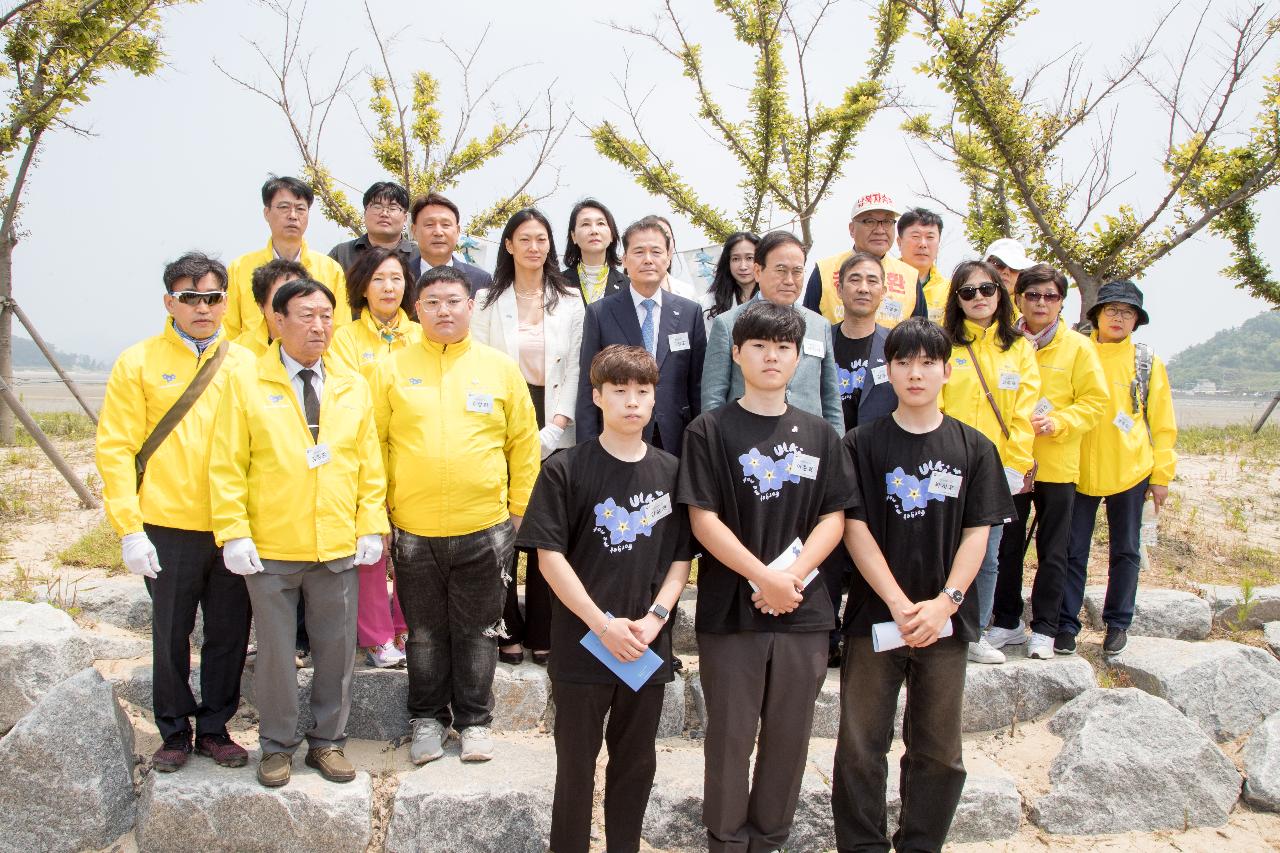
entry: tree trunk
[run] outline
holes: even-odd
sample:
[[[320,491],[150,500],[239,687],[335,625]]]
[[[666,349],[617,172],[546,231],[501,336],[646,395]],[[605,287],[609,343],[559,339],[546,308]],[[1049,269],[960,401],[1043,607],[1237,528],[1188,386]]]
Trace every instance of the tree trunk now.
[[[11,311],[0,311],[0,375],[8,385],[14,386],[12,350],[12,337],[13,315]],[[14,243],[9,232],[0,237],[0,304],[6,303],[12,296],[12,259]],[[13,446],[16,442],[14,414],[7,405],[0,404],[0,446]]]
[[[806,254],[812,247],[813,243],[811,233],[811,218],[808,214],[800,218],[801,234],[801,238]]]
[[[1101,283],[1098,279],[1090,277],[1078,280],[1076,284],[1079,289],[1081,300],[1081,307],[1077,327],[1082,328],[1089,327],[1087,313],[1097,301],[1097,296]]]

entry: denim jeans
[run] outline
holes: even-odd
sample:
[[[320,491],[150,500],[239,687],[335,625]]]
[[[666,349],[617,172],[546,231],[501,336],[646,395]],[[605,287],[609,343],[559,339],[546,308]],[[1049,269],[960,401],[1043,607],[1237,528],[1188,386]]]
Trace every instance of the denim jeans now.
[[[1016,628],[1022,617],[1024,606],[1022,587],[1028,518],[1033,502],[1038,520],[1036,540],[1038,566],[1032,587],[1031,604],[1031,631],[1053,638],[1058,632],[1066,572],[1068,539],[1076,484],[1037,482],[1033,493],[1013,496],[1018,519],[1006,524],[1000,547],[1000,563],[993,616],[993,626],[1009,629]]]
[[[408,708],[412,719],[435,719],[460,731],[471,726],[488,726],[492,720],[493,699],[492,686],[497,663],[497,638],[502,632],[502,613],[507,575],[514,542],[514,531],[510,520],[486,529],[461,536],[423,537],[397,529],[394,560],[400,601],[409,632],[406,648],[409,685]]]
[[[1099,504],[1105,500],[1109,531],[1109,574],[1104,603],[1103,620],[1107,626],[1127,630],[1132,622],[1140,567],[1139,550],[1141,516],[1149,479],[1144,480],[1125,491],[1104,497],[1090,496],[1077,492],[1074,503],[1067,552],[1067,574],[1059,623],[1059,632],[1077,635],[1081,628],[1079,616],[1087,580],[1087,570],[1090,548]]]
[[[841,712],[833,778],[832,807],[838,851],[889,851],[886,808],[887,757],[891,744],[897,700],[904,681],[908,692],[902,735],[907,750],[900,761],[901,818],[891,846],[898,851],[941,851],[967,778],[962,759],[961,718],[968,644],[951,636],[921,649],[906,647],[874,653],[870,637],[847,637],[841,673]]]
[[[975,580],[979,610],[979,631],[985,630],[991,620],[998,576],[1000,545],[1004,529],[1003,525],[994,525],[990,527],[985,555]]]

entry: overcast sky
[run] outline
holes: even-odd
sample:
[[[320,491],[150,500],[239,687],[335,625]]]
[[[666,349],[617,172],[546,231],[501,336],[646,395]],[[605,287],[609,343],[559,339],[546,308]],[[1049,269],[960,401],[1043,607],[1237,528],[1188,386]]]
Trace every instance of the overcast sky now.
[[[161,272],[164,263],[189,248],[202,248],[228,261],[267,242],[258,188],[269,173],[299,173],[300,159],[279,109],[225,78],[212,62],[266,84],[268,71],[247,40],[274,50],[282,35],[279,19],[254,1],[217,0],[168,14],[164,42],[169,65],[153,78],[111,77],[71,119],[94,132],[90,139],[63,131],[51,135],[29,180],[21,226],[26,234],[15,255],[15,295],[46,337],[60,348],[111,361],[127,344],[158,331],[163,317]],[[460,102],[458,70],[435,37],[465,49],[492,25],[475,67],[478,82],[516,65],[528,65],[498,84],[492,109],[478,115],[476,134],[495,110],[505,116],[549,89],[578,116],[553,155],[560,186],[542,205],[562,242],[568,210],[578,198],[594,194],[611,207],[620,224],[667,208],[594,151],[583,124],[620,117],[618,83],[629,51],[634,92],[654,90],[643,118],[651,139],[707,200],[729,211],[737,209],[739,173],[697,122],[689,85],[671,60],[646,41],[611,30],[609,20],[647,26],[660,4],[655,0],[623,5],[550,0],[477,5],[502,12],[490,19],[452,4],[431,4],[432,17],[418,4],[374,1],[380,28],[400,32],[392,61],[403,77],[421,67],[439,76],[446,130],[452,131]],[[1266,304],[1234,289],[1218,273],[1230,262],[1226,243],[1204,233],[1148,272],[1142,282],[1153,324],[1139,333],[1165,357],[1266,309]],[[901,112],[883,112],[869,125],[834,192],[814,220],[815,258],[848,248],[847,223],[854,194],[876,189],[931,207],[925,187],[960,209],[965,192],[946,166],[900,134]],[[1006,58],[1017,73],[1079,44],[1087,50],[1086,75],[1098,80],[1171,3],[1054,2],[1020,30]],[[1133,176],[1113,198],[1149,211],[1164,186],[1159,161],[1165,124],[1149,92],[1135,85],[1121,94],[1115,173]],[[846,0],[832,11],[811,50],[809,81],[820,101],[835,103],[843,87],[861,74],[871,41],[865,3]],[[377,61],[362,7],[351,1],[311,4],[303,32],[318,79],[331,79],[350,49],[359,68]],[[739,117],[752,62],[707,0],[679,2],[703,46],[712,84],[733,116]],[[323,137],[329,168],[359,196],[368,184],[381,178],[354,109],[345,103],[336,108]],[[518,149],[448,192],[467,213],[491,202],[525,172],[532,152]],[[892,78],[914,110],[941,108],[946,101],[930,81],[912,70],[925,54],[921,40],[909,35],[899,47]],[[981,250],[967,245],[959,219],[947,215],[940,266],[946,269]],[[1160,43],[1171,55],[1182,51],[1199,9],[1181,7],[1167,20]],[[1272,264],[1279,260],[1270,241],[1280,199],[1273,190],[1259,201],[1261,248]],[[316,208],[306,238],[320,252],[347,237]],[[1210,39],[1197,54],[1192,89],[1206,88],[1220,43]],[[682,250],[710,242],[690,224],[675,216],[677,242]],[[1251,124],[1257,98],[1242,98],[1232,117],[1238,128]],[[369,94],[363,76],[351,89],[361,109]],[[1211,17],[1229,12],[1236,4],[1215,1]],[[533,189],[546,192],[555,182],[550,171]],[[1072,153],[1087,152],[1088,138],[1081,138]],[[1274,45],[1262,67],[1276,66]],[[1155,62],[1151,72],[1168,76],[1167,67]],[[1054,71],[1041,78],[1051,92]]]

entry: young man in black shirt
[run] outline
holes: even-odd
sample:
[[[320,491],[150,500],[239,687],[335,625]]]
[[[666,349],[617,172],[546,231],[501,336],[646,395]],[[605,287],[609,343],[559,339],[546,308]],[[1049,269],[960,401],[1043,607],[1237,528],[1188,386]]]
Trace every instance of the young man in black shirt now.
[[[687,515],[673,504],[679,462],[674,456],[643,442],[643,432],[653,413],[658,372],[654,358],[642,347],[610,345],[594,356],[590,367],[593,401],[601,411],[603,429],[597,438],[550,457],[543,465],[520,529],[516,545],[538,549],[540,567],[554,595],[549,668],[556,708],[557,771],[549,848],[560,853],[588,853],[595,771],[605,717],[609,757],[604,804],[607,846],[610,851],[638,851],[643,819],[656,768],[655,741],[666,683],[673,680],[668,618],[689,578],[692,548]],[[595,633],[607,651],[622,663],[635,662],[651,649],[662,662],[639,690],[634,690],[581,644],[586,634]]]
[[[892,415],[861,426],[846,435],[843,445],[856,473],[855,491],[848,508],[845,540],[857,569],[852,581],[845,621],[846,644],[841,676],[841,713],[832,800],[838,850],[890,850],[885,836],[887,763],[898,693],[905,680],[908,698],[903,732],[908,747],[900,765],[901,814],[892,847],[901,850],[941,850],[967,777],[962,762],[961,713],[968,643],[979,637],[976,597],[966,595],[983,559],[989,527],[1013,517],[1012,502],[995,446],[981,433],[939,412],[938,395],[950,372],[951,343],[944,330],[924,318],[909,318],[889,333],[885,345],[890,380],[900,402]],[[878,637],[890,646],[876,652],[871,634],[875,625]],[[896,633],[905,645],[892,648]]]
[[[826,670],[827,636],[835,622],[831,602],[821,582],[809,583],[818,566],[839,542],[853,482],[847,458],[827,421],[787,404],[787,385],[800,361],[805,318],[792,307],[759,300],[744,308],[734,322],[732,356],[744,379],[744,396],[695,419],[687,429],[676,500],[688,508],[693,531],[704,550],[699,569],[696,627],[707,717],[703,817],[711,853],[777,850],[786,846],[797,804],[816,700]],[[749,764],[760,728],[753,782]]]

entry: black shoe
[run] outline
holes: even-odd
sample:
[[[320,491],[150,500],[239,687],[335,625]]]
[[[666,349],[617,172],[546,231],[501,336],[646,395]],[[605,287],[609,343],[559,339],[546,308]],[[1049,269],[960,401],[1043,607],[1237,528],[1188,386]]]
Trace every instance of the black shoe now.
[[[1060,633],[1055,637],[1054,646],[1054,650],[1056,654],[1063,655],[1071,655],[1076,653],[1076,635],[1067,633]]]
[[[1109,656],[1116,655],[1122,652],[1127,645],[1127,633],[1125,629],[1121,629],[1113,626],[1108,626],[1103,646],[1104,654]]]
[[[169,736],[162,745],[152,756],[152,768],[160,772],[175,772],[185,765],[192,751],[192,734],[190,730],[185,730]]]
[[[683,671],[683,663],[678,656],[673,655],[672,660],[672,665],[673,671],[678,672]]]
[[[531,657],[534,664],[545,667],[549,664],[550,652],[548,651],[531,651]]]
[[[511,652],[499,651],[499,658],[500,662],[512,665],[519,665],[523,663],[524,659],[524,649],[517,652]]]
[[[828,668],[837,669],[841,667],[842,659],[842,652],[839,646],[836,646],[829,651],[828,660],[827,664]]]

